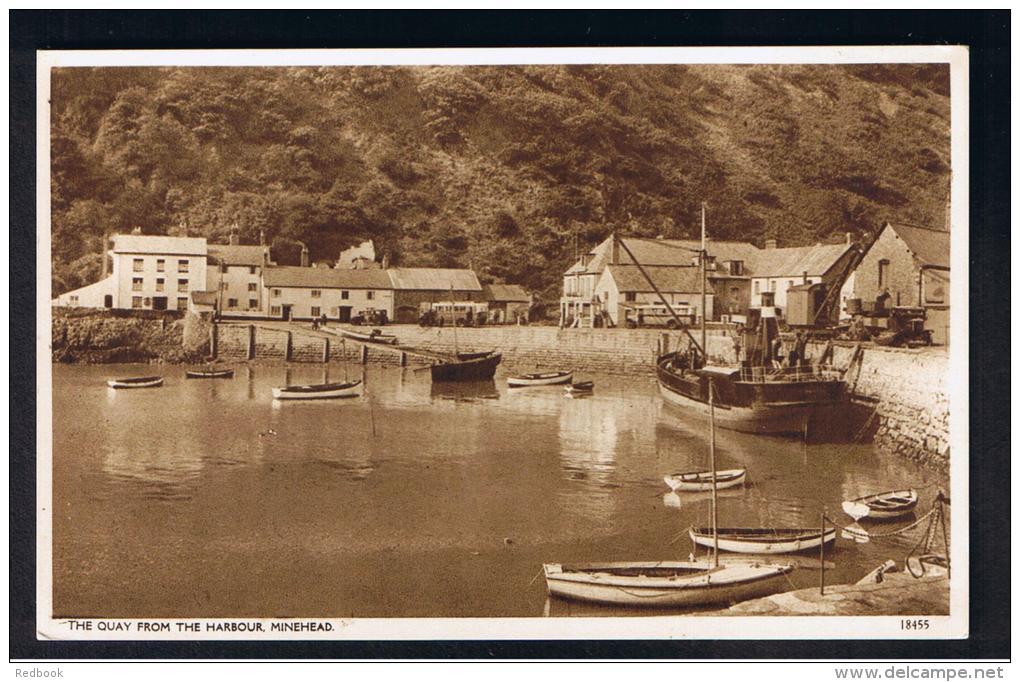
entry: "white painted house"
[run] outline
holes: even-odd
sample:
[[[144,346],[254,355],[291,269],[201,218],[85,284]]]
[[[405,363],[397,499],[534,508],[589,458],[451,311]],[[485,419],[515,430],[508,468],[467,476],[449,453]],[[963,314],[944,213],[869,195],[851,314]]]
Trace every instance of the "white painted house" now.
[[[206,290],[207,248],[205,238],[133,234],[118,234],[111,237],[112,247],[107,254],[111,260],[111,274],[98,282],[64,294],[54,299],[53,304],[59,306],[105,308],[164,310],[171,309],[186,310],[191,292]]]

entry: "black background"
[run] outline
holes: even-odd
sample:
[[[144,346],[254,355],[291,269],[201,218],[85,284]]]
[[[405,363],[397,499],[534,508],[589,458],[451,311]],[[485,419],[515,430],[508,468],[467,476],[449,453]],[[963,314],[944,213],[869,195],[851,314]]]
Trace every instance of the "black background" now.
[[[80,658],[539,658],[710,658],[952,659],[1009,657],[1009,491],[1009,179],[1010,12],[1006,11],[919,11],[901,11],[507,12],[377,12],[10,11],[10,223],[10,373],[10,656],[15,659]],[[35,639],[35,302],[35,51],[49,49],[535,47],[790,45],[871,45],[876,44],[931,44],[970,46],[970,496],[970,639],[938,641],[692,641],[268,642],[54,642]]]

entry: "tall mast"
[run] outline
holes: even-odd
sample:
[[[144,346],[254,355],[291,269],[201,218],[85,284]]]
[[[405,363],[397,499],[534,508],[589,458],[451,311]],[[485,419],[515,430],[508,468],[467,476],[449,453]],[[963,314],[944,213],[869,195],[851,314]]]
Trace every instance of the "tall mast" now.
[[[450,288],[451,305],[453,322],[453,330],[455,350],[455,355],[459,361],[459,346],[457,336],[456,307],[454,299],[454,292],[452,282]]]
[[[712,495],[711,518],[713,537],[713,566],[718,568],[718,555],[719,551],[718,538],[717,487],[717,481],[715,449],[714,394],[714,381],[709,377],[708,386],[709,390],[710,444],[710,462],[712,482]]]
[[[700,255],[701,267],[701,344],[703,359],[703,364],[707,362],[706,327],[706,280],[707,276],[706,269],[707,254],[706,245],[706,233],[705,202],[701,203],[701,251]]]

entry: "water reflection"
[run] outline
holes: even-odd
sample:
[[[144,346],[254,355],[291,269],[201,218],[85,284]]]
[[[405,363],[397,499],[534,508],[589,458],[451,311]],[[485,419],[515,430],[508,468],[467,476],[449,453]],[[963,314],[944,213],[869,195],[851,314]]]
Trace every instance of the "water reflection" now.
[[[429,394],[433,400],[449,400],[457,402],[474,402],[482,400],[500,400],[500,394],[493,379],[479,381],[461,382],[431,382]]]

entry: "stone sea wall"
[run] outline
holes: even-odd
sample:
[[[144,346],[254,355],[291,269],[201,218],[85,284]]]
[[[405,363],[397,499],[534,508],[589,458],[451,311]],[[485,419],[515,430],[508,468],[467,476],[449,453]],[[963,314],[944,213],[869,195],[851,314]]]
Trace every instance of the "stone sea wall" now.
[[[195,320],[184,319],[178,314],[149,311],[145,314],[135,314],[131,311],[77,308],[52,308],[51,350],[53,361],[93,363],[160,362],[178,363],[201,360],[207,353],[208,330],[194,331]]]

